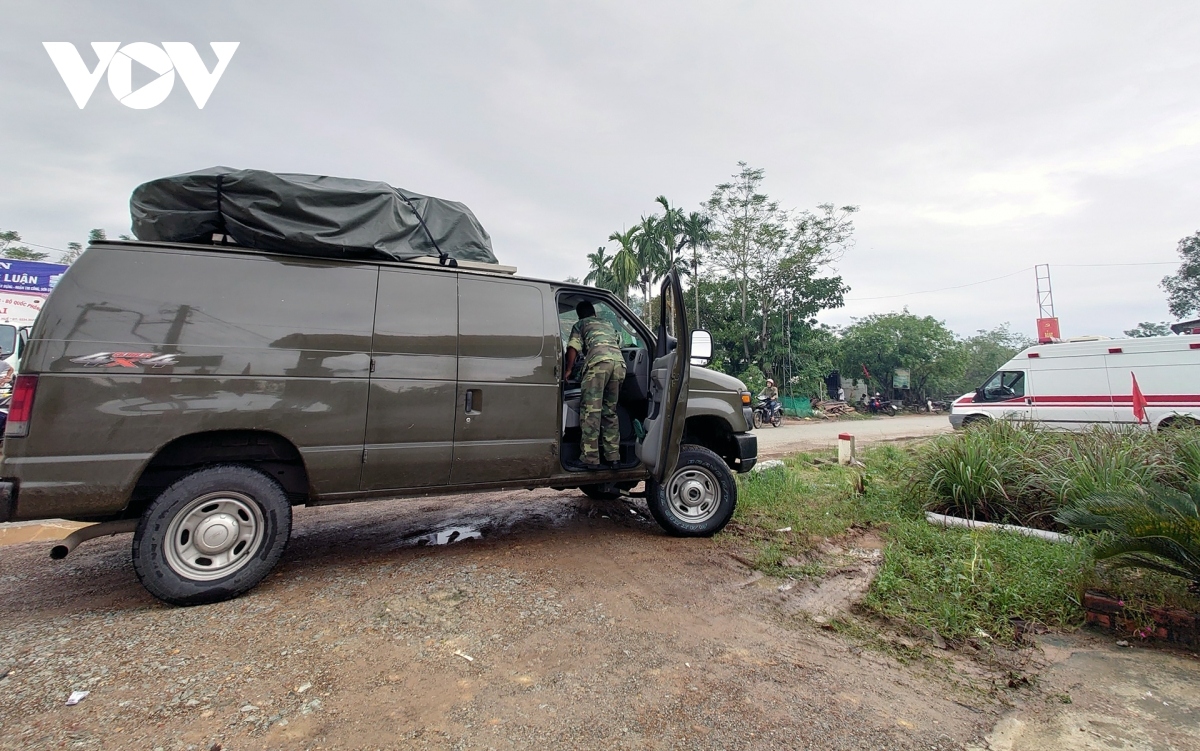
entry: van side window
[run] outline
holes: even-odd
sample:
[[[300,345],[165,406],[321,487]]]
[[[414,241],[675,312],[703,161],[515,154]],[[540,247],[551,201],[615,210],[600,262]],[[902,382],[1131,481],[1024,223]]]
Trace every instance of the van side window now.
[[[1021,371],[1001,371],[994,374],[984,385],[981,390],[984,401],[999,401],[1021,397],[1025,396],[1025,373]]]
[[[459,357],[517,358],[534,357],[541,355],[544,335],[544,315],[541,289],[534,286],[510,281],[495,281],[476,279],[461,276],[459,283]]]
[[[647,348],[645,343],[638,334],[636,329],[623,318],[619,313],[606,303],[602,301],[593,301],[594,306],[597,316],[611,324],[617,332],[622,348]],[[564,349],[578,317],[573,307],[559,313],[560,333],[563,341]]]

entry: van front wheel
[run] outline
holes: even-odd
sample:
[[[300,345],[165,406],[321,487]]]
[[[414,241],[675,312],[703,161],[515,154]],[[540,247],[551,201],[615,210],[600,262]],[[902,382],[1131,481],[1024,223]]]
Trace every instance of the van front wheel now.
[[[243,593],[260,582],[279,560],[291,532],[291,508],[284,490],[271,477],[244,465],[218,465],[194,472],[173,483],[143,512],[133,539],[133,564],[140,581],[153,596],[176,605],[195,605],[230,599]]]
[[[685,445],[681,448],[678,465],[662,484],[651,479],[647,481],[647,502],[650,512],[661,527],[668,533],[675,536],[710,536],[721,530],[731,519],[736,505],[737,487],[733,474],[723,459],[709,449],[695,445]]]

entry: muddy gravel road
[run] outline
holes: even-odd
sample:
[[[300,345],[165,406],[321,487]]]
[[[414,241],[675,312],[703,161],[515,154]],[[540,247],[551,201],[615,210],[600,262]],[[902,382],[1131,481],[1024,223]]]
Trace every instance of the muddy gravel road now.
[[[998,709],[948,663],[899,665],[880,653],[863,650],[791,612],[775,581],[757,579],[728,554],[727,540],[683,540],[666,537],[632,502],[594,503],[573,492],[524,491],[296,510],[294,536],[277,570],[261,586],[235,601],[194,608],[167,607],[143,592],[129,564],[130,535],[87,542],[64,561],[48,561],[46,542],[0,547],[0,749],[62,748],[107,749],[379,748],[644,748],[951,749],[983,737]],[[480,529],[483,538],[438,547],[413,544],[421,535],[454,526]],[[70,692],[91,692],[77,706],[64,706]]]

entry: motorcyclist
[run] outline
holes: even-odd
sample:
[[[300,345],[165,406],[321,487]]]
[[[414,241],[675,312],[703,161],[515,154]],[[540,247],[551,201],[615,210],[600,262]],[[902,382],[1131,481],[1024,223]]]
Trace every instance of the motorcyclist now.
[[[876,413],[880,411],[882,404],[882,398],[880,393],[876,391],[870,402],[869,407],[871,412]]]
[[[765,413],[768,417],[773,414],[777,406],[778,390],[773,379],[768,378],[766,384],[766,386],[758,396],[759,400],[763,402],[765,409]]]

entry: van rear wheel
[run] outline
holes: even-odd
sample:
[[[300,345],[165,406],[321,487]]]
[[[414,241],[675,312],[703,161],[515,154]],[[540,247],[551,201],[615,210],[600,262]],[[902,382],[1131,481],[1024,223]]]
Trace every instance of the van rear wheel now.
[[[688,537],[711,536],[722,529],[731,519],[736,505],[737,487],[733,474],[723,459],[709,449],[695,445],[684,445],[681,449],[677,466],[662,484],[650,478],[646,483],[648,508],[659,525],[670,535]]]
[[[258,584],[277,563],[290,536],[291,508],[284,490],[270,477],[245,465],[218,465],[190,473],[167,488],[143,513],[133,539],[133,564],[140,581],[152,595],[172,604],[191,605],[215,602],[236,597]]]

